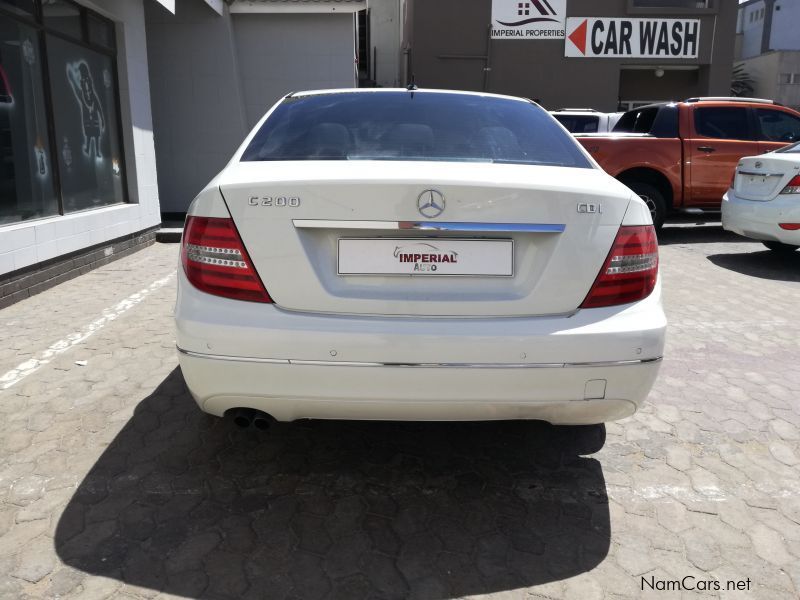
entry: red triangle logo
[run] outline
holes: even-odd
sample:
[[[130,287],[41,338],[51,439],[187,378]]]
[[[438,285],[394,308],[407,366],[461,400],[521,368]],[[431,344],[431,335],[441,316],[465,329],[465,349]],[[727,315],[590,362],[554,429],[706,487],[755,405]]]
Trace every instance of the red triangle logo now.
[[[587,24],[588,20],[586,18],[568,37],[571,42],[579,49],[581,53],[585,55],[587,31]]]

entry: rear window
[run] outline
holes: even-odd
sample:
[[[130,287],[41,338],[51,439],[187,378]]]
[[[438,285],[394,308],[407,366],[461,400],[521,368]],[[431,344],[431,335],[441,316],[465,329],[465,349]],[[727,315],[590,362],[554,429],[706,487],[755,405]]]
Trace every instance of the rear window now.
[[[621,132],[636,133],[649,133],[651,129],[658,112],[658,107],[638,109],[626,113],[621,117],[613,131]]]
[[[553,114],[554,118],[560,122],[567,130],[573,133],[593,133],[598,132],[599,124],[599,117],[595,116]]]
[[[800,142],[793,144],[776,150],[776,152],[785,153],[800,153]]]
[[[274,111],[256,134],[241,157],[243,161],[348,160],[413,160],[463,162],[489,162],[593,168],[571,136],[565,133],[545,111],[533,103],[517,100],[460,94],[397,91],[393,92],[333,93],[287,98]]]

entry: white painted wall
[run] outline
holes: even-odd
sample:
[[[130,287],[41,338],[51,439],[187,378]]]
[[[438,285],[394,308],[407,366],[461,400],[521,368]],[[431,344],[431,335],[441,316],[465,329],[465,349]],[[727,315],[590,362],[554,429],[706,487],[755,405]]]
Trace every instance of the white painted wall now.
[[[349,13],[333,14],[322,13],[290,14],[233,14],[232,19],[237,60],[248,131],[254,126],[274,103],[290,92],[313,89],[347,88],[356,87],[353,40],[355,35],[353,14]]]
[[[764,20],[760,15],[765,6],[763,1],[750,3],[739,10],[739,23],[740,31],[742,35],[741,50],[741,58],[748,58],[759,55],[761,51],[761,43]]]
[[[164,212],[185,212],[194,197],[230,159],[248,131],[246,124],[231,16],[226,9],[222,17],[200,0],[177,0],[175,15],[171,14],[155,3],[147,0],[146,15],[150,83],[152,87],[152,106],[158,149],[157,155],[161,206]],[[271,61],[271,57],[266,55],[258,57],[262,63]]]
[[[400,0],[369,0],[370,18],[370,31],[371,45],[377,51],[369,57],[371,62],[374,55],[376,58],[376,83],[383,87],[396,87],[401,84],[400,61],[401,30],[402,26]],[[371,47],[370,52],[374,52]]]
[[[773,14],[769,46],[771,50],[800,50],[800,34],[797,29],[800,24],[800,0],[776,0],[773,10]],[[741,58],[750,58],[761,54],[762,37],[765,19],[761,12],[765,10],[765,5],[764,1],[757,1],[740,8],[737,25],[737,33],[742,34],[741,49]]]
[[[773,16],[770,46],[771,50],[800,50],[800,0],[777,0]]]
[[[85,0],[81,3],[114,20],[117,26],[119,84],[121,100],[121,115],[130,203],[63,216],[59,216],[0,227],[0,275],[158,225],[160,221],[160,213],[150,106],[144,13],[142,0],[98,0],[94,2]]]

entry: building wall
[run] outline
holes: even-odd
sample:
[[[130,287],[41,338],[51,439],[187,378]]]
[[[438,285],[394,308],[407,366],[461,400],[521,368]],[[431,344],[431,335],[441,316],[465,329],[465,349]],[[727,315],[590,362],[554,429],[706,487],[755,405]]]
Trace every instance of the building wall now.
[[[401,5],[400,0],[370,0],[369,4],[370,16],[370,34],[373,48],[377,51],[369,58],[375,57],[375,82],[382,87],[398,87],[401,82],[399,49],[401,44]]]
[[[800,110],[800,83],[784,84],[780,83],[780,74],[785,73],[795,73],[800,74],[800,51],[776,51],[754,57],[743,61],[745,70],[754,79],[754,96],[759,97],[773,99],[782,104]]]
[[[290,92],[300,90],[354,87],[356,83],[354,64],[354,19],[352,13],[329,14],[235,14],[232,19],[235,46],[248,132],[276,101]]]
[[[749,58],[761,54],[762,35],[764,23],[762,12],[765,8],[765,3],[762,1],[755,1],[744,5],[739,10],[739,30],[742,34],[741,51],[741,58]]]
[[[800,50],[795,50],[791,51],[779,51],[780,59],[779,73],[794,73],[794,83],[790,84],[779,83],[775,99],[785,105],[800,111]]]
[[[157,160],[162,212],[185,212],[194,196],[224,166],[247,133],[247,121],[242,95],[231,17],[226,8],[222,17],[204,3],[193,0],[177,0],[174,15],[154,2],[146,2],[147,40],[154,126],[156,133]]]
[[[770,45],[770,50],[800,50],[800,0],[777,0],[774,11],[771,30]]]
[[[695,96],[702,95],[703,80],[704,70],[708,67],[702,67],[701,69],[691,70],[665,70],[661,77],[656,77],[652,69],[622,69],[620,75],[619,95],[624,99],[644,101],[670,98],[683,99]]]
[[[156,3],[148,2],[146,7],[153,113],[162,212],[185,212],[196,195],[226,164],[252,127],[282,95],[302,89],[355,87],[353,13],[307,13],[231,14],[226,4],[221,15],[197,0],[177,0],[174,15]]]
[[[491,68],[487,83],[484,87],[484,61],[480,59],[440,58],[444,55],[484,55],[487,50],[488,28],[491,16],[491,0],[464,3],[459,0],[415,0],[407,39],[411,47],[410,69],[420,86],[455,88],[513,94],[538,99],[545,107],[587,106],[606,111],[615,110],[619,99],[621,72],[628,65],[651,65],[653,74],[658,67],[697,65],[699,69],[699,83],[686,87],[706,95],[729,95],[737,12],[734,2],[721,1],[716,12],[657,14],[649,9],[630,13],[628,0],[570,0],[567,4],[567,16],[648,17],[660,16],[669,17],[684,16],[701,19],[698,59],[673,61],[658,59],[564,58],[565,40],[492,40],[489,48]],[[684,96],[686,91],[679,88],[662,100]],[[458,27],[453,27],[453,15],[458,15]]]
[[[800,36],[797,29],[800,22],[800,0],[775,0],[770,28],[769,50],[800,50]],[[751,58],[762,53],[762,40],[764,28],[767,21],[765,13],[769,5],[763,0],[752,0],[740,6],[739,11],[737,30],[742,36],[741,50],[736,57]]]
[[[777,85],[779,74],[779,68],[780,64],[778,53],[770,53],[743,60],[744,71],[753,79],[753,93],[754,97],[765,98],[773,98],[777,92]]]
[[[142,0],[99,0],[95,2],[85,1],[81,3],[115,21],[118,50],[118,67],[123,140],[126,159],[129,203],[0,227],[0,275],[28,267],[57,257],[147,229],[160,224],[160,214],[150,102],[144,14]]]

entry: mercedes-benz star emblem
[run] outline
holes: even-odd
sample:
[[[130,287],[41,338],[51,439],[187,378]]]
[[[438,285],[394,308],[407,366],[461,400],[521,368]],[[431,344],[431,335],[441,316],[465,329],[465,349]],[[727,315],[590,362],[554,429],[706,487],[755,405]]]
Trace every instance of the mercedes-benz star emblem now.
[[[444,197],[439,191],[433,190],[425,190],[418,196],[417,203],[418,210],[425,218],[435,218],[442,214],[445,209],[446,203]]]

